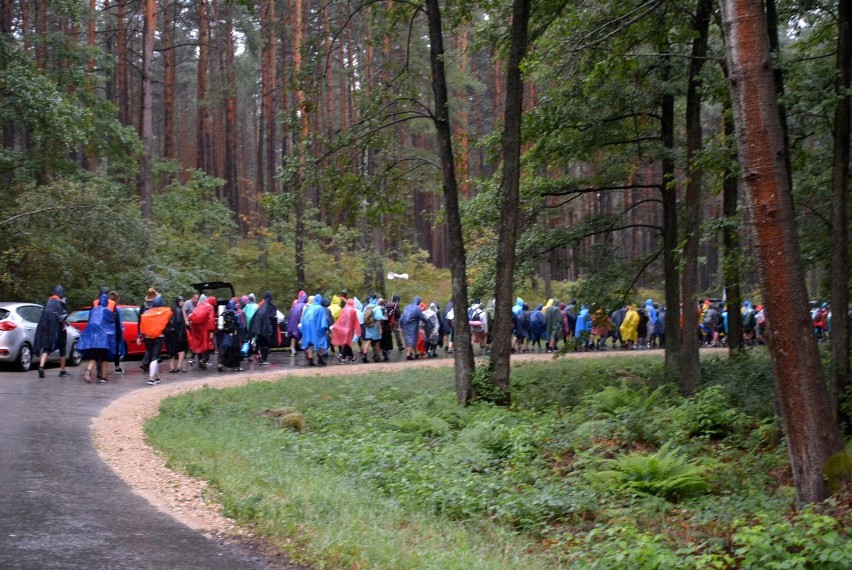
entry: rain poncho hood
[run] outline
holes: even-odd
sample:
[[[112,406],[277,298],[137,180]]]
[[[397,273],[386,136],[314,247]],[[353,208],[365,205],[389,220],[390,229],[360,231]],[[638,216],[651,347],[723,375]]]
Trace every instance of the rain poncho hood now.
[[[520,297],[517,297],[514,305],[512,309],[512,311],[515,316],[519,315],[523,309],[524,302],[523,301]]]
[[[302,316],[301,326],[301,344],[303,348],[314,347],[320,349],[328,349],[328,337],[327,333],[329,326],[326,309],[322,305],[323,299],[320,294],[316,294],[311,302],[306,308]]]
[[[415,346],[418,336],[419,322],[427,322],[420,307],[422,300],[420,296],[415,296],[411,303],[404,310],[400,320],[406,345],[411,346]]]
[[[114,356],[116,348],[116,337],[115,314],[108,307],[108,297],[105,293],[99,297],[98,306],[92,307],[89,316],[89,320],[78,341],[77,347],[85,356],[89,356],[89,351],[96,349],[107,349],[110,360]]]
[[[307,303],[308,298],[306,293],[302,291],[292,306],[288,317],[287,330],[289,336],[297,340],[301,340],[301,334],[300,325],[303,313]]]
[[[332,329],[332,343],[336,346],[342,346],[351,344],[356,335],[360,332],[360,326],[358,316],[353,299],[347,299],[345,307],[341,310],[337,319]]]

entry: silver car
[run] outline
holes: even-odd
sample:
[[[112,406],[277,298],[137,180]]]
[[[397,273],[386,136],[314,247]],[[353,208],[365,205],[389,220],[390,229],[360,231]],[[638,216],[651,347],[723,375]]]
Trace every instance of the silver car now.
[[[9,302],[0,302],[0,363],[13,363],[17,370],[26,371],[30,369],[34,357],[32,348],[37,324],[43,311],[43,305],[31,303]],[[82,356],[77,349],[77,343],[80,333],[70,325],[67,329],[66,355],[68,364],[75,366],[80,364]],[[59,351],[55,351],[48,356],[48,360],[59,360]]]

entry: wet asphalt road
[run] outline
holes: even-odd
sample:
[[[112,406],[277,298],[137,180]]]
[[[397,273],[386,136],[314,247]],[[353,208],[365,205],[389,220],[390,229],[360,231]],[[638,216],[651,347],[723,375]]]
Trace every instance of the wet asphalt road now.
[[[113,374],[110,364],[110,384],[85,384],[80,381],[83,367],[69,368],[72,378],[59,378],[57,365],[49,366],[46,379],[39,379],[35,370],[25,373],[0,370],[0,569],[109,569],[253,569],[270,567],[264,557],[243,546],[219,543],[192,530],[159,511],[137,495],[100,460],[91,440],[90,420],[113,399],[139,388],[158,389],[144,385],[148,375],[140,369],[138,361],[124,362],[125,374]],[[264,372],[304,366],[303,355],[291,358],[288,353],[275,352],[270,355],[271,365],[262,367]],[[168,383],[177,382],[222,374],[213,369],[205,372],[195,369],[185,374],[162,374]],[[261,367],[244,363],[243,367],[248,370]]]

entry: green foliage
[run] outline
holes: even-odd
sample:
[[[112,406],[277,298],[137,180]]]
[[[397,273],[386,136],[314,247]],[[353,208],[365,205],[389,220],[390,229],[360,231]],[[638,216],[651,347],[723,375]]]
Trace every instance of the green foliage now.
[[[791,521],[777,516],[764,515],[755,521],[734,521],[735,532],[732,538],[735,554],[739,562],[739,568],[748,569],[782,568],[791,569],[819,568],[823,570],[844,569],[852,566],[852,541],[848,535],[848,528],[843,528],[837,519],[805,509]]]
[[[828,486],[829,490],[832,494],[836,493],[846,486],[852,484],[852,454],[844,450],[829,457],[823,470]]]
[[[29,299],[43,301],[58,282],[65,286],[71,306],[90,302],[100,286],[137,283],[139,267],[146,262],[149,234],[140,217],[137,203],[126,196],[124,188],[103,178],[68,178],[54,180],[47,185],[24,185],[4,211],[7,216],[21,216],[3,226],[4,231],[0,233],[0,243],[5,269],[0,278],[0,297],[7,299]]]
[[[673,502],[679,501],[687,497],[707,492],[710,487],[708,478],[714,463],[704,460],[690,460],[669,443],[667,443],[656,452],[651,454],[632,453],[613,460],[606,465],[609,469],[589,474],[592,479],[603,481],[619,492],[623,492],[657,496]]]
[[[736,409],[731,407],[727,397],[719,386],[711,386],[689,398],[672,411],[671,419],[676,429],[682,432],[686,438],[696,437],[723,438],[733,432],[742,414]]]
[[[442,533],[423,529],[442,520],[473,543],[505,540],[503,532],[515,535],[515,547],[528,555],[527,567],[683,568],[792,567],[842,567],[848,556],[848,514],[818,515],[792,512],[794,492],[784,484],[790,467],[773,418],[759,420],[735,405],[722,384],[682,400],[674,388],[661,385],[663,374],[660,358],[633,355],[593,361],[570,359],[525,362],[513,368],[513,406],[510,410],[481,402],[465,407],[456,406],[451,370],[410,369],[373,377],[292,378],[222,391],[209,389],[163,401],[160,415],[146,425],[149,439],[168,454],[170,463],[208,480],[228,513],[274,536],[310,537],[303,547],[313,561],[356,560],[363,567],[378,567],[372,528],[402,544],[385,567],[401,567],[399,550],[422,549],[431,557],[447,549]],[[758,370],[756,358],[728,362],[731,377]],[[300,433],[297,425],[282,426],[276,418],[297,415],[311,428]],[[348,536],[362,536],[358,545],[336,539],[345,527]],[[678,448],[670,442],[653,451],[654,442],[671,438],[685,442]],[[413,525],[419,530],[416,539],[398,537]],[[812,536],[820,546],[802,547]],[[690,413],[697,421],[682,423]]]

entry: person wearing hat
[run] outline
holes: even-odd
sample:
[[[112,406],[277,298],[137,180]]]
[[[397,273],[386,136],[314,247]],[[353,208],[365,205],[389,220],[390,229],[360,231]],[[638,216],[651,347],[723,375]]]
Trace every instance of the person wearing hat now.
[[[152,286],[147,291],[143,303],[140,305],[138,315],[137,330],[141,330],[141,323],[142,315],[148,310],[153,307],[154,300],[160,295]],[[150,363],[150,359],[147,350],[140,364],[141,369],[147,370]],[[143,337],[140,332],[137,337],[137,344],[141,344],[143,341]]]
[[[39,356],[38,377],[45,378],[44,368],[47,356],[52,352],[58,349],[60,353],[60,368],[59,377],[66,377],[72,375],[66,371],[66,343],[67,337],[66,326],[67,308],[64,296],[64,289],[60,284],[53,289],[53,294],[47,300],[36,328],[33,350]]]

